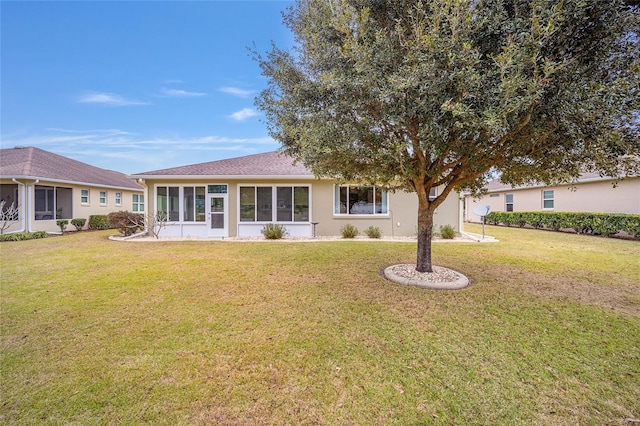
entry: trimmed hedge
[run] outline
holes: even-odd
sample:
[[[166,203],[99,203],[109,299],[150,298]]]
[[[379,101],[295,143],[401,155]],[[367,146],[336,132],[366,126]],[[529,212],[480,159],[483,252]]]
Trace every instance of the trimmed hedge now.
[[[104,230],[109,229],[109,227],[107,219],[107,215],[90,215],[89,218],[89,229],[100,230]]]
[[[77,231],[81,231],[84,226],[86,222],[86,219],[82,218],[74,218],[76,219],[72,219],[70,223],[75,227]]]
[[[38,231],[29,233],[31,232],[18,233],[6,234],[0,235],[0,242],[11,241],[18,241],[45,238],[49,235],[44,231]]]
[[[611,237],[620,232],[624,232],[636,238],[640,238],[640,215],[624,214],[592,213],[550,212],[491,212],[486,218],[486,222],[494,225],[517,226],[521,227],[528,226],[536,228],[550,229],[556,231],[563,229],[571,229],[578,233],[583,234],[601,235]]]

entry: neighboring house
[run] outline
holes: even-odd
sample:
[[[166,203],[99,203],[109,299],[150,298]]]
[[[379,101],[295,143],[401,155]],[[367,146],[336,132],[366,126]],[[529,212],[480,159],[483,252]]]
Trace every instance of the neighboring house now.
[[[594,174],[582,174],[575,184],[570,184],[554,186],[534,185],[517,187],[502,184],[499,179],[490,182],[487,187],[488,192],[479,199],[475,199],[470,195],[465,195],[465,220],[471,222],[478,222],[482,219],[472,211],[476,205],[490,205],[491,211],[504,212],[529,212],[540,211],[617,213],[640,214],[640,177],[631,177],[618,182],[617,186],[613,186],[614,180],[610,178],[604,178]]]
[[[55,219],[68,219],[83,218],[87,219],[86,228],[90,215],[104,215],[114,211],[126,210],[140,212],[145,212],[143,189],[123,173],[102,169],[34,147],[18,147],[0,150],[0,199],[6,201],[5,208],[14,203],[19,207],[19,221],[4,232],[60,231]],[[75,229],[69,224],[68,229]]]
[[[340,236],[343,225],[351,224],[362,232],[370,226],[377,226],[385,236],[416,236],[418,200],[415,193],[389,192],[376,187],[355,185],[339,185],[332,179],[317,179],[310,170],[299,164],[294,164],[291,158],[277,152],[271,152],[142,173],[131,175],[144,185],[149,212],[167,214],[167,223],[160,233],[160,237],[199,237],[212,238],[261,236],[264,224],[275,223],[284,225],[290,237],[312,237],[315,229],[316,236]],[[440,225],[448,224],[459,231],[461,220],[459,199],[456,194],[447,199],[439,208],[435,218],[437,231]]]

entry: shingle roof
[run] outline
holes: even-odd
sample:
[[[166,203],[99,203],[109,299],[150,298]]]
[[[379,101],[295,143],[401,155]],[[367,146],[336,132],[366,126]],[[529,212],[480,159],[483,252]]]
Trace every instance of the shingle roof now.
[[[513,186],[509,184],[503,184],[499,178],[493,180],[487,184],[486,189],[487,187],[488,192],[495,192],[507,190],[514,190],[530,188],[546,187],[547,185],[542,183],[538,184],[533,184],[518,186]],[[601,177],[598,173],[594,172],[585,172],[580,175],[577,180],[577,183],[589,181],[612,180],[612,178],[608,177]],[[565,185],[570,184],[566,183]]]
[[[295,164],[292,158],[277,151],[270,152],[214,161],[158,170],[134,174],[133,176],[275,176],[307,176],[312,177],[314,174],[300,163]]]
[[[34,147],[19,147],[15,148],[0,149],[0,176],[7,178],[36,178],[73,183],[82,183],[110,187],[138,190],[142,189],[134,180],[119,172],[103,169]]]

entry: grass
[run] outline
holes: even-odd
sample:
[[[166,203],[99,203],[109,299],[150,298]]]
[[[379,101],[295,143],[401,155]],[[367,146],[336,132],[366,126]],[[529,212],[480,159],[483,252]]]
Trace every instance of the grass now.
[[[241,425],[322,424],[356,425],[461,424],[627,425],[640,416],[640,243],[532,230],[488,227],[486,232],[502,241],[494,244],[462,243],[434,244],[434,263],[464,272],[474,284],[463,291],[433,291],[393,284],[380,277],[380,270],[391,264],[413,262],[416,244],[375,241],[346,241],[303,243],[261,242],[198,242],[128,243],[108,241],[108,231],[1,244],[1,384],[0,421],[4,424],[212,424]]]

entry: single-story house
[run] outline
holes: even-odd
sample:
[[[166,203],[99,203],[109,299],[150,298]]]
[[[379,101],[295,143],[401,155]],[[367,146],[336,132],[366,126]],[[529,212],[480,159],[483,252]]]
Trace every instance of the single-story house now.
[[[465,220],[471,222],[478,222],[482,219],[472,211],[476,205],[487,205],[491,207],[491,211],[504,212],[527,212],[546,211],[569,212],[616,213],[640,214],[640,176],[630,177],[618,182],[614,188],[614,179],[600,176],[593,173],[583,173],[576,183],[556,186],[534,185],[514,187],[503,184],[498,178],[487,185],[487,193],[476,200],[472,195],[465,195]]]
[[[4,209],[9,208],[13,204],[18,207],[18,221],[12,224],[4,233],[32,231],[60,232],[55,220],[82,218],[87,219],[86,228],[90,215],[105,215],[114,211],[126,210],[138,212],[145,212],[143,188],[123,173],[99,168],[34,147],[18,147],[0,150],[0,200],[5,201]],[[75,229],[70,224],[68,229]]]
[[[377,187],[356,185],[342,185],[331,179],[317,179],[311,171],[278,151],[140,173],[132,175],[145,189],[145,198],[154,214],[162,212],[168,220],[159,237],[196,237],[200,238],[259,237],[265,224],[274,223],[284,225],[290,237],[334,236],[340,236],[343,225],[350,224],[362,231],[371,226],[378,227],[385,236],[416,236],[418,202],[416,194],[402,191],[390,192]],[[439,207],[435,218],[437,231],[440,225],[449,224],[458,232],[461,226],[460,201],[455,193]]]

